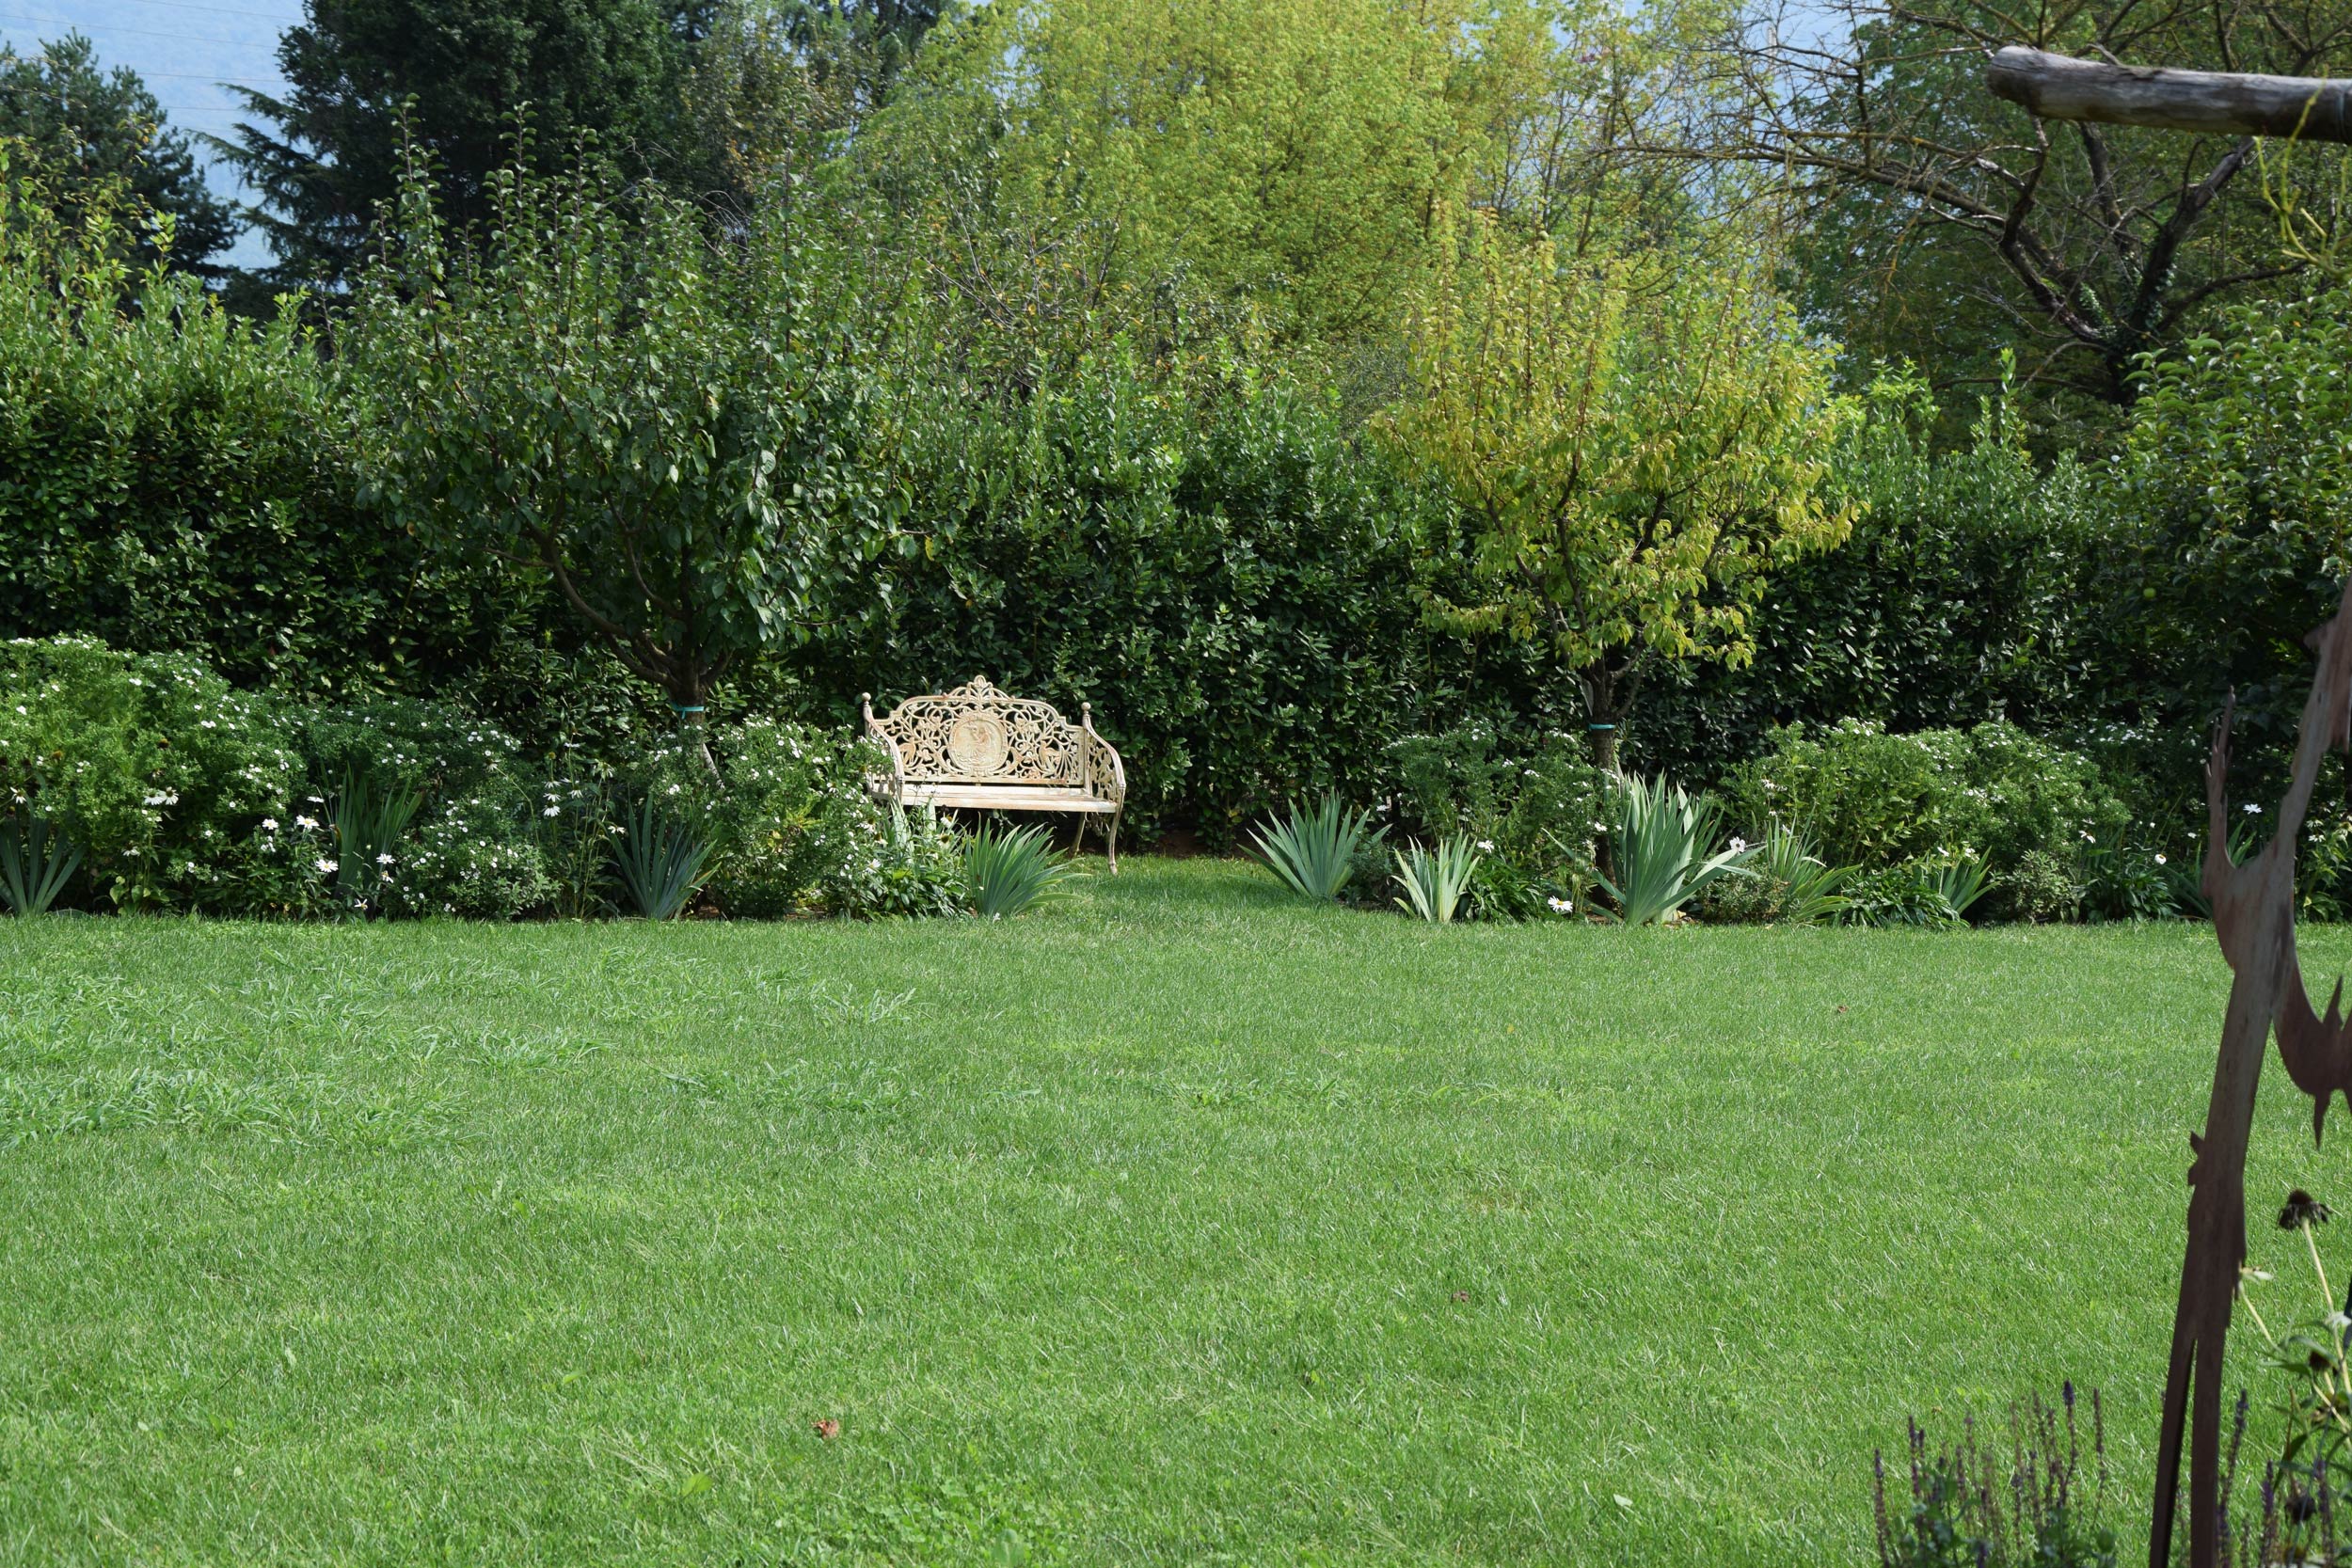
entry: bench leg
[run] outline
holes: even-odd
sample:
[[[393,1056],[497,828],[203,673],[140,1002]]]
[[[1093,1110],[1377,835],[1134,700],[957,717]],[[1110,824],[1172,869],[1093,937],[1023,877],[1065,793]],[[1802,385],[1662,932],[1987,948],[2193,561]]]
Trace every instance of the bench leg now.
[[[1123,811],[1123,806],[1120,811],[1115,811],[1110,819],[1107,835],[1107,847],[1109,871],[1115,877],[1118,873],[1116,845],[1119,823]]]

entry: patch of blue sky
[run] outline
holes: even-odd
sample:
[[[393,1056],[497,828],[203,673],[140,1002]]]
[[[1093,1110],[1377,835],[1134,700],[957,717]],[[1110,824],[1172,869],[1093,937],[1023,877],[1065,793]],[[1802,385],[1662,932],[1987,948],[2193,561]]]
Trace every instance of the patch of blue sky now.
[[[76,30],[92,40],[102,68],[127,67],[141,76],[165,109],[169,124],[189,133],[229,134],[243,112],[242,101],[230,89],[232,84],[274,92],[283,86],[276,56],[280,33],[303,18],[301,0],[0,0],[0,43],[21,55],[36,53],[42,42]],[[196,149],[215,193],[240,204],[253,198],[232,170],[199,142]],[[244,265],[269,261],[267,247],[248,230],[224,260]]]

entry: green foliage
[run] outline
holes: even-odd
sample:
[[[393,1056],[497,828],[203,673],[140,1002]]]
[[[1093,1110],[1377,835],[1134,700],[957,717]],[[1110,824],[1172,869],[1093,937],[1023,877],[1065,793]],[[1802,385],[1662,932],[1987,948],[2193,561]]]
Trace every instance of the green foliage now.
[[[2136,824],[2110,831],[2085,847],[2077,868],[2088,910],[2101,919],[2160,919],[2177,913],[2176,869],[2170,853],[2151,847],[2134,837]],[[2340,841],[2352,845],[2352,834],[2343,834]],[[2322,885],[2332,885],[2337,879],[2330,877]]]
[[[1698,896],[1697,911],[1710,923],[1781,923],[1806,927],[1833,919],[1848,909],[1851,901],[1842,892],[1856,874],[1856,867],[1826,865],[1803,833],[1775,822],[1748,863],[1749,878],[1718,878]],[[1734,849],[1747,847],[1743,841],[1734,839]]]
[[[1794,925],[1815,925],[1840,912],[1848,904],[1840,890],[1854,873],[1851,867],[1829,865],[1819,857],[1803,832],[1775,822],[1761,846],[1756,863],[1759,877],[1778,885],[1783,891],[1777,918]]]
[[[865,779],[882,764],[870,746],[838,734],[771,720],[751,720],[715,736],[724,787],[714,819],[720,847],[714,860],[709,892],[728,914],[771,919],[801,911],[821,901],[830,888],[838,888],[851,860],[876,861],[881,812],[865,795]]]
[[[1644,248],[1563,259],[1548,237],[1525,244],[1484,214],[1472,214],[1408,323],[1415,391],[1384,418],[1387,434],[1406,467],[1443,483],[1474,529],[1473,577],[1431,587],[1434,610],[1450,625],[1540,643],[1579,684],[1604,767],[1613,759],[1614,736],[1649,665],[1750,657],[1745,612],[1778,562],[1839,543],[1851,518],[1823,487],[1830,457],[1859,410],[1829,390],[1829,354],[1802,336],[1757,262],[1737,254],[1688,255]]]
[[[986,822],[966,839],[963,856],[964,884],[973,912],[990,920],[1010,918],[1058,894],[1076,871],[1051,844],[1041,823],[1007,831]]]
[[[2146,372],[2145,391],[2133,409],[2126,451],[2108,471],[2107,529],[2087,568],[2086,597],[2110,613],[2086,652],[2102,707],[2130,717],[2158,773],[2171,782],[2184,813],[2197,797],[2204,735],[2226,698],[2234,692],[2237,711],[2233,790],[2264,796],[2284,776],[2285,754],[2309,686],[2310,661],[2302,637],[2333,611],[2347,565],[2346,503],[2352,500],[2352,467],[2341,450],[2352,402],[2342,370],[2352,341],[2352,288],[2338,285],[2296,301],[2241,305]]]
[[[550,909],[558,895],[547,851],[551,835],[535,814],[543,804],[518,741],[497,727],[450,706],[401,697],[381,697],[352,704],[288,711],[287,720],[319,791],[351,778],[371,797],[413,795],[421,801],[412,832],[396,851],[398,865],[390,879],[374,879],[380,895],[371,901],[378,912],[394,915],[437,914],[500,921]]]
[[[120,648],[198,654],[233,682],[311,691],[386,683],[421,687],[453,681],[488,660],[529,603],[357,504],[347,418],[310,338],[289,310],[258,326],[235,323],[187,276],[128,272],[118,258],[135,214],[101,202],[61,214],[50,193],[0,168],[0,636],[90,635]]]
[[[258,224],[279,261],[271,277],[281,285],[344,282],[362,269],[372,246],[371,223],[399,194],[410,138],[431,161],[437,195],[455,224],[489,225],[498,215],[494,177],[510,160],[517,116],[525,112],[550,163],[564,162],[580,133],[593,133],[629,158],[632,176],[653,167],[694,183],[695,169],[659,153],[678,147],[679,93],[687,40],[707,6],[661,0],[345,0],[330,5],[311,1],[303,21],[281,35],[277,59],[289,87],[279,94],[239,88],[253,115],[222,148],[248,184],[262,194]]]
[[[532,834],[549,881],[550,911],[559,919],[586,921],[608,911],[613,867],[611,847],[611,827],[616,813],[614,792],[609,780],[593,777],[580,780],[553,779],[543,781],[532,802]]]
[[[2064,922],[2081,918],[2088,890],[2079,874],[2080,857],[2038,848],[2027,850],[2001,881],[2008,910],[2016,918],[2036,923]]]
[[[656,190],[625,190],[612,166],[592,157],[567,177],[540,180],[508,168],[491,180],[497,228],[483,245],[463,246],[414,171],[404,188],[395,241],[362,283],[341,340],[349,384],[364,413],[367,484],[393,519],[451,551],[545,576],[581,630],[696,722],[716,682],[743,659],[803,636],[814,621],[863,608],[838,592],[846,567],[879,546],[887,524],[883,501],[861,463],[866,413],[855,339],[819,312],[800,233],[785,219],[756,221],[733,239],[710,236],[693,209]]]
[[[20,810],[0,818],[0,896],[13,915],[26,916],[45,913],[82,863],[82,851],[46,818]]]
[[[1710,796],[1693,797],[1662,777],[1650,781],[1633,777],[1621,780],[1612,796],[1608,835],[1613,875],[1602,874],[1596,879],[1615,902],[1614,919],[1629,926],[1664,924],[1677,917],[1684,904],[1704,893],[1716,879],[1753,876],[1746,863],[1753,851],[1744,845],[1715,849],[1722,823],[1722,806]]]
[[[1426,923],[1452,924],[1472,882],[1480,859],[1468,839],[1451,837],[1440,840],[1434,849],[1416,844],[1395,852],[1395,882],[1406,895],[1393,902]]]
[[[1820,732],[1790,726],[1773,731],[1767,753],[1733,769],[1726,783],[1734,818],[1744,824],[1786,823],[1804,833],[1831,863],[1883,867],[1899,862],[1956,852],[1983,857],[1996,876],[2013,873],[2028,851],[2044,850],[2071,863],[2086,844],[2121,826],[2128,816],[2087,757],[2034,739],[2009,723],[1990,722],[1973,728],[1891,736],[1869,722],[1846,722]]]
[[[422,801],[422,794],[401,782],[382,780],[365,772],[346,773],[326,809],[336,850],[336,888],[345,909],[359,915],[381,911],[397,901],[405,847],[404,838]]]
[[[1905,860],[1892,864],[1858,870],[1848,879],[1839,918],[1842,923],[1883,927],[1959,925],[1993,886],[1992,869],[1983,859],[1961,852]]]
[[[89,39],[71,31],[27,56],[0,46],[0,147],[54,192],[68,224],[77,223],[88,204],[126,199],[146,214],[167,221],[139,233],[117,233],[124,253],[142,265],[160,263],[199,274],[211,273],[208,259],[230,245],[236,228],[231,210],[210,193],[184,133],[167,127],[163,107],[136,74],[123,67],[102,72]]]
[[[1462,836],[1479,851],[1470,895],[1480,915],[1486,918],[1544,918],[1581,899],[1594,878],[1594,836],[1599,830],[1610,784],[1569,736],[1553,731],[1532,740],[1504,736],[1490,722],[1476,721],[1433,735],[1406,736],[1389,747],[1395,796],[1408,819],[1432,837]]]
[[[356,775],[410,786],[435,799],[448,799],[486,789],[511,794],[519,800],[528,787],[520,743],[503,731],[449,705],[399,696],[380,696],[344,704],[289,709],[285,721],[316,782],[326,784]]]
[[[2087,714],[2105,713],[2104,677],[2084,670],[2082,647],[2097,623],[2121,620],[2122,637],[2136,636],[2137,610],[2092,602],[2083,580],[2107,516],[2092,473],[2068,457],[2042,466],[2026,451],[2014,399],[1988,400],[1966,440],[1942,451],[1929,440],[1937,409],[1914,373],[1882,373],[1865,398],[1869,413],[1842,444],[1829,482],[1857,511],[1844,545],[1778,565],[1747,619],[1754,661],[1740,665],[1708,663],[1659,673],[1629,742],[1644,765],[1685,776],[1716,776],[1778,724],[1868,721],[1895,733],[1965,726],[2004,715],[2037,734],[2078,733]]]
[[[843,915],[933,917],[961,913],[965,905],[966,879],[964,846],[951,826],[930,805],[914,814],[894,805],[881,814],[879,832],[861,823],[862,842],[853,838],[819,886],[819,900],[829,911]]]
[[[824,167],[843,133],[858,129],[888,95],[925,38],[950,8],[937,0],[842,4],[835,0],[721,0],[703,37],[693,44],[684,92],[688,116],[700,140],[699,172],[716,182],[710,196],[741,211],[761,200],[791,199],[794,185]]]
[[[675,919],[702,885],[714,847],[706,826],[666,813],[662,799],[650,794],[612,831],[612,848],[620,879],[637,912],[651,921]]]
[[[197,660],[183,657],[124,654],[87,639],[0,643],[0,809],[46,816],[84,851],[93,890],[122,907],[222,908],[232,891],[221,879],[220,857],[265,814],[283,811],[299,780],[299,761],[265,704],[231,689]]]
[[[1359,851],[1385,835],[1386,829],[1370,830],[1370,811],[1347,808],[1336,795],[1326,795],[1320,805],[1311,810],[1293,804],[1287,817],[1269,821],[1254,834],[1255,859],[1295,893],[1320,901],[1335,900],[1354,877]]]
[[[912,517],[928,529],[920,543],[874,562],[865,596],[887,608],[875,623],[826,629],[795,661],[836,711],[854,712],[856,693],[943,690],[981,673],[1003,689],[1051,701],[1073,718],[1082,700],[1126,761],[1128,829],[1189,822],[1208,847],[1224,848],[1270,806],[1331,790],[1370,800],[1387,781],[1386,747],[1403,735],[1460,723],[1468,713],[1513,708],[1538,685],[1524,651],[1457,638],[1423,625],[1415,586],[1453,560],[1445,509],[1362,447],[1332,403],[1289,376],[1260,373],[1238,344],[1217,341],[1161,367],[1127,345],[1088,355],[1024,400],[924,355],[892,371],[884,392]]]

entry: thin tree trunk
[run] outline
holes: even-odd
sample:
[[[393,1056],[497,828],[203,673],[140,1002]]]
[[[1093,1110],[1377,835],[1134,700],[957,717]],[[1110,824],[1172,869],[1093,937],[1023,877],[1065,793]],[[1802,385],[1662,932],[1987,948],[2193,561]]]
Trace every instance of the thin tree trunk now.
[[[681,746],[699,756],[714,779],[719,776],[719,770],[708,744],[707,718],[707,685],[699,669],[690,668],[681,672],[672,684],[670,699],[678,718],[678,736]]]

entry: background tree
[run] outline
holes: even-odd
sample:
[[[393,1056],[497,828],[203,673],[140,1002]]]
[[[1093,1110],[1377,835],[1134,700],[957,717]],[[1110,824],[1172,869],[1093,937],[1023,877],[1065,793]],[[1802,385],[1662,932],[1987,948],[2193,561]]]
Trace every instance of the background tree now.
[[[865,402],[856,342],[821,309],[791,225],[764,221],[738,239],[713,240],[691,204],[642,185],[624,196],[619,172],[593,159],[578,174],[546,181],[510,168],[490,181],[495,230],[470,249],[454,245],[420,173],[407,177],[393,252],[364,278],[341,340],[365,443],[370,492],[398,523],[542,580],[629,672],[659,689],[695,731],[713,685],[745,657],[863,607],[840,602],[847,563],[881,546],[887,512],[866,470]]]
[[[944,0],[723,0],[694,50],[685,87],[689,115],[700,142],[701,163],[717,185],[716,197],[738,212],[758,199],[777,199],[838,152],[838,138],[878,110],[929,33],[949,13]]]
[[[365,261],[376,212],[399,188],[405,135],[425,152],[444,221],[463,229],[492,214],[492,177],[511,157],[517,116],[527,109],[537,145],[552,158],[567,157],[579,133],[593,132],[630,173],[660,172],[691,188],[710,182],[681,123],[681,82],[689,49],[707,20],[708,0],[310,0],[306,21],[283,34],[277,57],[289,86],[282,96],[239,88],[256,118],[215,144],[262,196],[252,215],[278,261],[269,279],[278,285],[346,281]]]
[[[1575,678],[1593,731],[1596,762],[1613,766],[1618,736],[1651,666],[1690,659],[1742,660],[1753,651],[1745,614],[1776,562],[1838,543],[1851,520],[1822,495],[1830,456],[1856,410],[1830,393],[1831,351],[1801,337],[1788,309],[1765,287],[1759,263],[1725,257],[1702,269],[1672,252],[1596,253],[1566,265],[1550,241],[1516,242],[1487,214],[1471,215],[1459,248],[1444,256],[1410,333],[1417,392],[1384,421],[1400,455],[1451,488],[1473,532],[1477,579],[1432,598],[1436,615],[1465,629],[1543,641]]]
[[[2276,283],[2298,266],[2279,245],[2276,215],[2263,198],[2255,141],[2090,124],[2049,124],[1984,93],[1980,79],[1986,56],[2007,43],[2136,63],[2306,75],[2337,73],[2352,55],[2352,10],[2338,0],[2196,0],[2153,8],[2106,1],[2024,12],[1970,0],[1842,0],[1826,9],[1772,7],[1749,14],[1712,55],[1711,128],[1671,150],[1681,156],[1740,160],[1770,172],[1815,225],[1802,251],[1822,324],[1867,356],[1908,356],[1928,367],[1937,388],[1995,380],[2002,349],[2015,346],[2025,385],[2055,393],[2076,416],[2106,423],[2134,397],[2138,356],[2181,341],[2217,306]],[[2293,176],[2315,193],[2330,188],[2341,152],[2312,150]]]
[[[1081,268],[1111,293],[1188,299],[1263,317],[1279,352],[1304,346],[1390,352],[1406,303],[1427,272],[1437,214],[1474,203],[1573,237],[1589,227],[1594,196],[1620,166],[1586,156],[1607,128],[1644,122],[1654,105],[1661,51],[1645,24],[1585,0],[1445,0],[1434,6],[1358,0],[1308,8],[1271,0],[1029,0],[984,10],[927,45],[924,61],[865,133],[857,155],[868,178],[964,293],[1022,299],[1022,275]],[[1012,236],[1000,258],[983,236]]]
[[[208,260],[232,243],[237,229],[233,212],[209,192],[183,134],[167,127],[162,108],[135,73],[122,67],[102,71],[88,38],[71,32],[29,56],[0,49],[0,142],[14,143],[17,162],[38,168],[46,196],[70,224],[75,222],[100,188],[116,191],[151,214],[167,214],[173,222],[169,265],[206,277],[217,272]],[[152,231],[115,230],[145,261],[159,256]]]

